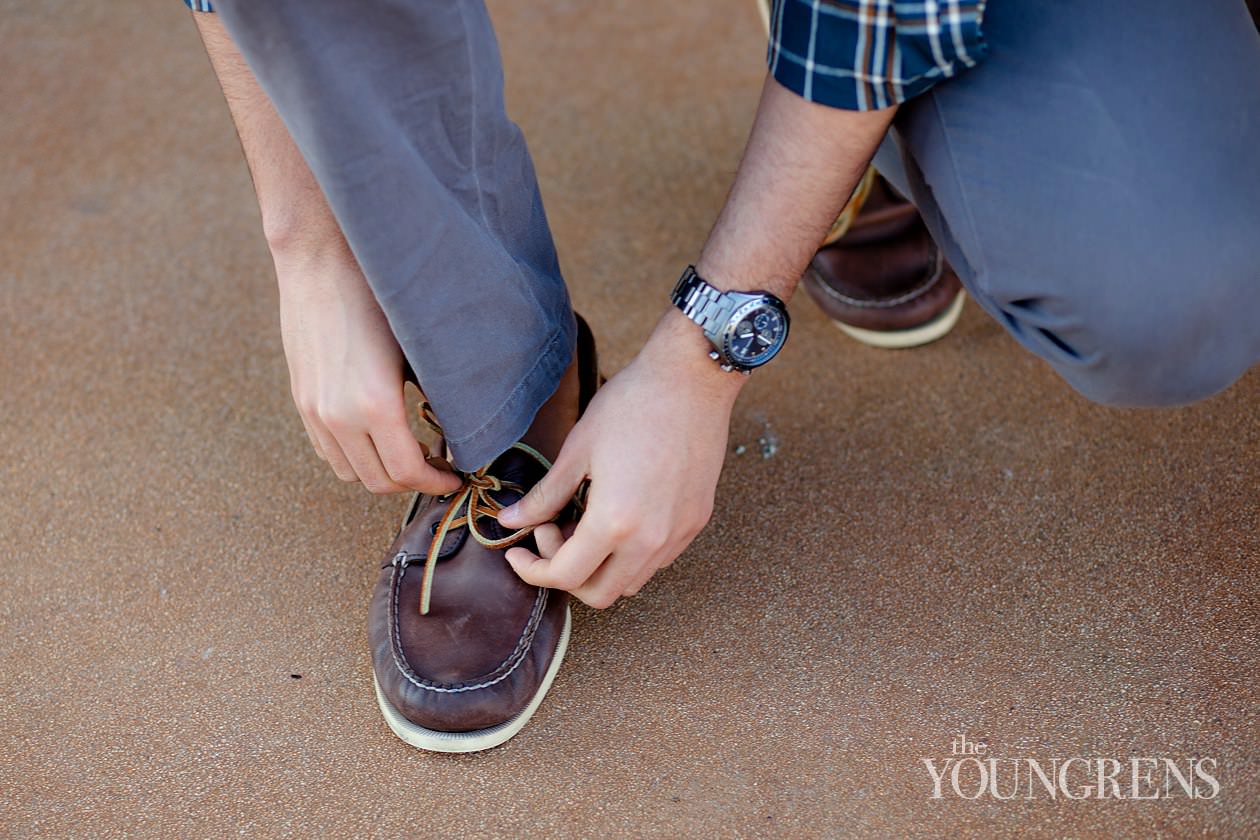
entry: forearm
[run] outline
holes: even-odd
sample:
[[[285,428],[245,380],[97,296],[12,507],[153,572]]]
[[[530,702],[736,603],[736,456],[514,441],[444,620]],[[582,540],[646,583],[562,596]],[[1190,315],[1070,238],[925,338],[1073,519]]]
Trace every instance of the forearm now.
[[[697,263],[698,272],[709,282],[724,289],[762,289],[787,300],[837,214],[848,199],[887,130],[896,108],[865,112],[838,109],[808,102],[767,76],[755,123],[735,183]]]
[[[836,109],[808,102],[767,77],[753,130],[728,199],[696,264],[699,275],[720,289],[765,290],[787,300],[837,214],[850,195],[887,130],[896,108],[865,112]],[[732,400],[746,378],[720,372],[707,356],[710,347],[700,332],[672,306],[663,317],[644,352],[691,374],[693,383]]]
[[[275,258],[282,260],[301,255],[310,258],[349,253],[343,236],[314,177],[284,124],[216,14],[197,13],[194,17],[214,70],[221,86],[237,131],[258,199],[265,237]]]

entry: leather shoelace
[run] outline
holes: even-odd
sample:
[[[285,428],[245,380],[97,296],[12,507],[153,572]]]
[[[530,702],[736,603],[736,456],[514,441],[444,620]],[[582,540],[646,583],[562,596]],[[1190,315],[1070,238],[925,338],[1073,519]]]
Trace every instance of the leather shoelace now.
[[[458,491],[445,497],[450,499],[446,512],[435,530],[426,558],[422,581],[419,612],[423,615],[428,615],[433,578],[439,555],[448,535],[452,530],[466,526],[473,539],[486,548],[494,550],[510,547],[526,538],[537,526],[526,526],[496,540],[483,534],[477,524],[479,519],[488,518],[497,521],[497,514],[506,507],[490,495],[508,489],[524,495],[525,489],[516,483],[505,481],[489,473],[491,464],[474,472],[460,472],[464,484]],[[526,454],[539,463],[545,471],[550,469],[551,462],[535,449],[518,441],[510,447]],[[422,419],[440,435],[442,430],[429,404],[425,401],[419,408]]]

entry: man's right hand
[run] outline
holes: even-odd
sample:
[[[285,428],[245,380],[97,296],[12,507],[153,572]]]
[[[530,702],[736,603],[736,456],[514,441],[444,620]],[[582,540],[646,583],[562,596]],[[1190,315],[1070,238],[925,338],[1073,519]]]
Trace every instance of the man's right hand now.
[[[518,503],[498,516],[504,527],[538,526],[534,534],[539,554],[519,545],[508,550],[507,558],[521,578],[530,584],[564,589],[591,606],[605,608],[621,597],[635,594],[657,571],[673,562],[708,522],[725,456],[731,412],[745,377],[720,371],[707,354],[709,345],[698,329],[679,312],[671,308],[639,355],[597,393],[581,419],[570,433],[551,471]],[[583,480],[591,480],[585,512],[567,541],[550,520],[567,504]]]
[[[290,253],[272,246],[280,290],[282,339],[290,373],[292,392],[304,425],[317,454],[345,481],[359,481],[372,493],[391,493],[415,490],[437,495],[458,490],[461,480],[438,459],[428,460],[429,453],[411,432],[404,392],[404,356],[356,261],[338,234],[331,243],[303,242]]]

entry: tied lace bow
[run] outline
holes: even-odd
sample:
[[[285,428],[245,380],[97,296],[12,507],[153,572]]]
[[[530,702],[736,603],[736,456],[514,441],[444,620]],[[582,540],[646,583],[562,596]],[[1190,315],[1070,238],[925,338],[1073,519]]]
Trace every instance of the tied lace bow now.
[[[433,578],[439,555],[449,532],[460,527],[467,527],[470,535],[481,545],[492,550],[507,548],[521,541],[534,531],[536,526],[526,526],[498,539],[488,537],[482,533],[477,523],[479,519],[486,518],[497,520],[497,514],[506,507],[490,495],[508,489],[524,495],[525,489],[518,484],[503,480],[489,473],[490,464],[474,472],[461,472],[463,486],[451,496],[446,512],[435,530],[426,558],[421,587],[419,614],[428,615]],[[551,462],[535,449],[518,441],[510,447],[528,455],[540,464],[545,471],[550,469]],[[420,407],[421,418],[440,435],[442,430],[429,404],[425,402]]]

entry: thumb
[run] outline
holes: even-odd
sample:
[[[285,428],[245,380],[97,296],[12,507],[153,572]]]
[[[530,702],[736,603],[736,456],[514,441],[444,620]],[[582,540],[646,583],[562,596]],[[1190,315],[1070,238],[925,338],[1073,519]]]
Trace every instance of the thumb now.
[[[585,477],[585,472],[577,458],[564,459],[563,452],[553,467],[524,497],[498,514],[498,520],[504,527],[519,528],[538,525],[552,520],[569,502]]]

